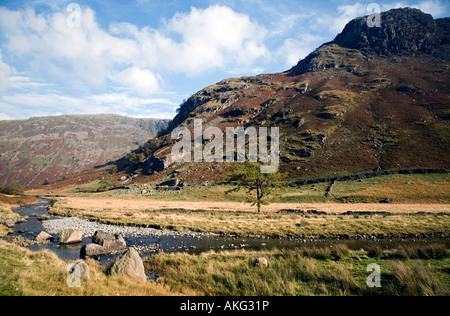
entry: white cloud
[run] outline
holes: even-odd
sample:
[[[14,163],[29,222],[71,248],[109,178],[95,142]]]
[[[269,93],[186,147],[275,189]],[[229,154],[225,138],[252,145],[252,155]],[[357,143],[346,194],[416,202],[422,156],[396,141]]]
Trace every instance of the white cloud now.
[[[441,1],[435,0],[430,1],[412,2],[403,1],[387,4],[382,5],[383,10],[386,11],[391,9],[398,8],[410,7],[419,9],[424,12],[430,14],[435,18],[446,16],[445,15],[447,7]]]
[[[108,30],[102,29],[97,22],[94,11],[89,8],[80,11],[80,27],[73,27],[67,22],[68,14],[63,10],[48,14],[37,14],[32,8],[16,11],[0,8],[0,30],[6,35],[7,41],[4,46],[7,51],[22,58],[24,62],[29,62],[31,68],[41,72],[46,76],[52,75],[68,81],[81,81],[98,87],[107,84],[121,85],[142,95],[146,95],[159,91],[162,72],[183,73],[193,76],[207,71],[226,67],[231,65],[253,69],[256,61],[270,55],[263,42],[267,31],[244,14],[237,13],[228,7],[215,5],[204,9],[191,8],[190,12],[176,14],[172,19],[165,21],[159,30],[148,27],[140,28],[135,25],[127,23],[111,24]]]
[[[139,94],[144,96],[152,94],[159,90],[159,85],[157,77],[149,70],[145,69],[140,69],[136,67],[132,67],[123,71],[112,76],[112,80],[118,83],[135,91]]]
[[[166,23],[166,30],[181,36],[181,42],[177,43],[179,53],[187,63],[183,66],[195,72],[204,69],[220,67],[227,65],[231,62],[236,65],[244,65],[251,64],[258,59],[267,56],[268,52],[263,43],[264,39],[267,34],[267,30],[263,27],[254,22],[253,23],[247,15],[237,13],[228,7],[216,5],[203,10],[194,8],[187,14],[178,14],[172,19]]]
[[[8,82],[10,75],[12,75],[14,71],[14,69],[2,61],[2,52],[0,49],[0,91],[5,90],[8,84]]]
[[[154,72],[159,71],[186,74],[190,76],[198,75],[207,71],[232,67],[245,67],[249,69],[254,68],[254,64],[261,59],[269,58],[270,54],[264,43],[267,33],[266,29],[250,19],[247,15],[241,14],[225,6],[214,5],[204,9],[191,8],[190,12],[176,14],[173,18],[164,21],[162,27],[158,30],[146,27],[140,29],[134,25],[127,23],[119,23],[110,26],[111,33],[117,36],[132,38],[138,49],[137,57],[139,66],[148,68]]]
[[[19,90],[25,93],[27,91],[28,91],[36,89],[41,89],[52,86],[50,84],[43,82],[33,78],[31,78],[23,74],[19,74],[15,72],[15,74],[10,76],[8,79],[8,89],[11,90]]]
[[[6,114],[2,113],[0,113],[0,121],[9,120],[14,120],[14,118]]]
[[[290,38],[285,41],[282,46],[277,53],[280,58],[284,58],[286,66],[291,67],[297,64],[299,60],[304,58],[314,51],[316,48],[324,42],[324,38],[320,36],[311,35],[311,34],[306,33],[301,35],[296,38]]]
[[[367,10],[367,5],[357,2],[351,5],[346,5],[338,6],[337,10],[338,14],[335,16],[325,15],[321,15],[316,18],[319,24],[328,27],[329,31],[335,33],[336,35],[342,31],[348,22],[355,18],[362,16],[368,15],[369,13]]]
[[[112,37],[99,28],[95,20],[95,14],[90,8],[81,12],[81,27],[70,27],[67,21],[68,16],[63,12],[57,12],[50,15],[36,15],[35,11],[29,8],[24,10],[16,11],[0,8],[0,27],[7,36],[8,41],[4,47],[9,51],[24,58],[30,58],[34,68],[45,71],[50,67],[56,68],[64,72],[64,77],[75,76],[91,84],[99,85],[103,83],[107,77],[109,68],[117,61],[116,49],[121,46],[128,47],[128,43],[124,40]]]
[[[127,93],[109,93],[94,95],[90,95],[75,97],[70,97],[59,94],[42,91],[42,93],[36,92],[31,92],[24,94],[19,92],[0,96],[0,107],[4,112],[2,117],[11,117],[11,112],[18,118],[26,118],[34,116],[39,116],[69,114],[85,114],[114,113],[137,117],[168,118],[173,118],[177,105],[169,100],[162,98],[144,98],[131,96]]]

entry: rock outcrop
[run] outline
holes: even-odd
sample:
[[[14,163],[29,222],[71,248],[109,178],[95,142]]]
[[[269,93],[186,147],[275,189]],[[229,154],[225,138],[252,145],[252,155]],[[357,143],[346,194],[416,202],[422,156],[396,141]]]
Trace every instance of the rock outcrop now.
[[[367,16],[358,18],[349,22],[341,33],[337,36],[333,42],[326,43],[299,63],[288,72],[292,75],[296,75],[335,68],[344,68],[352,72],[354,66],[348,63],[348,57],[357,57],[362,61],[371,55],[391,56],[389,55],[414,56],[419,53],[424,53],[442,55],[439,51],[435,51],[438,46],[450,43],[449,26],[450,18],[434,20],[432,16],[417,9],[406,8],[392,10],[380,14],[381,22],[380,27],[369,26]]]
[[[342,33],[337,36],[334,42],[343,47],[362,50],[371,53],[388,56],[392,54],[408,56],[414,56],[419,52],[432,53],[435,47],[440,44],[443,33],[432,16],[417,9],[405,8],[407,9],[395,9],[387,12],[381,13],[381,27],[369,27],[367,21],[367,17],[358,18],[348,23]]]

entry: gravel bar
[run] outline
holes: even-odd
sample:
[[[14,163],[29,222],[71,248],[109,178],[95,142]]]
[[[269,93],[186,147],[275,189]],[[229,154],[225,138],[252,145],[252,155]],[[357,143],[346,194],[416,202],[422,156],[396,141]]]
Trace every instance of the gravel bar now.
[[[42,223],[47,232],[51,234],[58,234],[62,231],[68,229],[73,229],[81,231],[84,233],[84,238],[92,237],[96,231],[101,230],[113,234],[119,234],[125,237],[144,237],[142,236],[155,237],[169,236],[178,237],[192,237],[196,238],[216,236],[217,234],[192,232],[180,232],[139,227],[123,226],[103,224],[82,219],[77,217],[69,217],[67,218],[55,219],[44,221]]]

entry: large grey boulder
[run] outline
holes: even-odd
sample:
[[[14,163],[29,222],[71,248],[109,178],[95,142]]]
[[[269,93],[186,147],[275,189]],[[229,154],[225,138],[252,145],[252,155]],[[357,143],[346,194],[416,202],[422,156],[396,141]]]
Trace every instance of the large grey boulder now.
[[[62,244],[69,244],[78,243],[82,242],[83,238],[83,232],[78,230],[70,229],[62,231],[59,234],[59,243]]]
[[[112,252],[117,251],[125,250],[127,246],[125,241],[121,235],[117,234],[112,234],[102,231],[96,231],[92,238],[93,243],[99,245]]]
[[[143,169],[143,173],[146,175],[151,175],[157,172],[160,172],[166,170],[172,163],[172,159],[166,157],[162,158],[158,158],[153,156],[146,161]]]
[[[80,253],[80,257],[83,258],[95,257],[103,255],[106,255],[111,253],[111,251],[110,251],[102,246],[101,246],[97,244],[89,244],[82,247]]]
[[[44,231],[41,231],[35,238],[35,242],[39,244],[43,244],[48,242],[52,240],[53,238],[53,236]]]
[[[144,267],[143,262],[138,252],[133,248],[129,248],[126,252],[118,257],[112,265],[109,271],[111,276],[122,275],[141,280],[147,280],[147,276],[146,276]]]
[[[126,243],[122,236],[118,234],[111,234],[100,230],[96,231],[92,238],[93,243],[86,245],[81,248],[80,254],[81,258],[94,257],[116,253],[122,251],[126,249]]]

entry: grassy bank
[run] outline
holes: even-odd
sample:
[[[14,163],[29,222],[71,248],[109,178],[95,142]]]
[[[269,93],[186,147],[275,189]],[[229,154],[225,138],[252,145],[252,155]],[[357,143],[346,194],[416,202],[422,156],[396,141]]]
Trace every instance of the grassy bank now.
[[[137,281],[124,277],[112,277],[105,274],[104,268],[93,261],[86,261],[90,268],[91,280],[82,282],[80,288],[69,288],[66,283],[68,275],[67,268],[70,262],[61,260],[49,252],[34,253],[0,240],[0,296],[91,296],[166,295],[252,296],[347,295],[386,295],[421,296],[450,295],[450,261],[449,252],[444,244],[423,245],[419,246],[410,245],[388,250],[377,248],[363,249],[356,251],[349,250],[344,244],[331,248],[302,248],[286,250],[209,252],[199,255],[191,255],[183,253],[171,254],[161,254],[143,259],[147,272],[159,275],[157,283]],[[371,272],[367,272],[367,266],[374,263],[381,267],[381,288],[368,288],[366,281]],[[267,266],[255,266],[255,260],[262,257],[267,260]]]
[[[390,250],[372,249],[356,251],[351,251],[344,246],[332,249],[317,248],[290,250],[278,250],[255,252],[250,251],[216,252],[205,253],[199,256],[184,254],[160,254],[146,259],[145,264],[148,270],[160,275],[162,282],[177,291],[193,290],[203,295],[219,296],[226,295],[253,296],[346,295],[398,295],[417,296],[450,295],[450,262],[448,251],[443,244],[426,247],[407,247]],[[381,268],[381,288],[368,288],[366,281],[371,272],[367,272],[368,265],[374,263],[379,264]],[[256,267],[253,262],[260,257],[265,257],[268,262],[268,267]]]
[[[19,215],[14,214],[12,210],[12,206],[9,204],[4,203],[0,202],[0,238],[5,237],[8,233],[12,232],[12,230],[3,224],[7,219],[17,219]]]
[[[90,268],[91,276],[91,280],[82,282],[81,288],[71,288],[67,286],[66,281],[68,276],[67,267],[71,262],[60,260],[55,254],[48,252],[43,252],[35,253],[0,240],[0,296],[53,296],[57,295],[66,296],[112,296],[121,295],[125,296],[144,295],[146,296],[153,295],[163,296],[168,295],[177,295],[177,293],[169,290],[168,287],[158,284],[133,280],[125,277],[113,277],[107,276],[104,272],[104,268],[93,261],[87,261]]]

